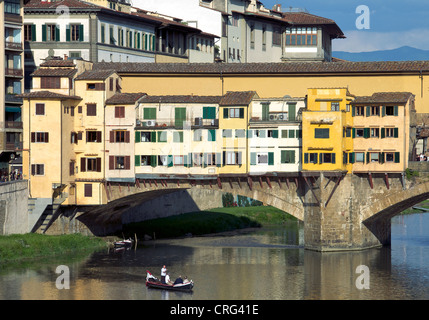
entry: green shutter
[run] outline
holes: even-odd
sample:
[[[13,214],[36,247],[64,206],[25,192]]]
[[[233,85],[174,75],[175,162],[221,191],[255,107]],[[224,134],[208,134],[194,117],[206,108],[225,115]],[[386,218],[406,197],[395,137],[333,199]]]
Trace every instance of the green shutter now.
[[[295,136],[295,131],[293,130],[289,130],[289,138],[294,138]]]
[[[172,167],[173,165],[173,157],[172,155],[168,155],[167,158],[167,163],[168,167]]]
[[[216,141],[216,130],[214,129],[209,129],[208,132],[208,141]]]
[[[31,25],[31,39],[32,41],[36,41],[36,25],[32,24],[34,25]]]
[[[253,136],[253,130],[249,129],[247,131],[247,138],[252,138]]]
[[[395,152],[394,157],[394,162],[396,163],[400,163],[400,154],[399,152]]]
[[[250,157],[250,164],[252,165],[256,165],[257,163],[256,159],[257,155],[255,152],[251,152]]]
[[[309,158],[309,154],[308,153],[304,153],[304,163],[308,163]]]
[[[364,138],[369,138],[370,136],[370,128],[364,128]]]
[[[281,134],[282,138],[288,138],[288,130],[282,130]]]
[[[60,29],[58,25],[56,25],[55,28],[55,41],[58,41],[56,42],[60,41]]]
[[[268,165],[274,165],[274,152],[269,152],[268,155]]]
[[[217,167],[221,167],[222,163],[222,157],[221,153],[216,153],[216,165]]]
[[[143,113],[144,113],[143,116],[145,120],[155,120],[156,118],[156,108],[144,108]]]
[[[152,51],[156,51],[156,40],[155,35],[152,35]]]
[[[151,155],[151,165],[152,167],[156,167],[157,165],[157,156],[155,155]]]
[[[385,128],[381,128],[381,137],[382,139],[385,138]]]
[[[272,137],[274,138],[278,138],[278,130],[273,130],[272,133]]]
[[[336,162],[336,154],[334,153],[332,153],[332,159],[331,157],[332,162],[330,163],[335,164]]]
[[[203,119],[215,119],[216,117],[216,107],[203,107]]]
[[[303,130],[300,129],[296,130],[296,138],[302,138],[302,131]]]
[[[394,106],[394,116],[398,116],[398,106]]]
[[[135,141],[136,143],[141,142],[141,132],[139,131],[135,131]]]
[[[229,113],[229,109],[228,108],[224,108],[223,111],[223,117],[224,119],[228,119]]]
[[[80,24],[82,25],[79,25],[79,41],[82,41],[80,42],[84,41],[84,25]]]
[[[140,162],[141,158],[140,155],[135,155],[135,165],[136,167],[141,165]]]
[[[291,121],[295,121],[296,108],[296,104],[290,103],[292,104],[288,104],[288,115],[289,119],[287,120]]]
[[[394,128],[394,138],[398,138],[398,128]]]
[[[356,153],[353,152],[349,153],[349,163],[353,164],[354,162],[355,164],[355,154]]]
[[[386,114],[386,106],[383,105],[382,108],[382,116],[383,118]]]
[[[239,108],[239,117],[240,119],[244,119],[244,108]]]
[[[188,167],[188,155],[184,155],[183,158],[183,163],[184,167]]]
[[[370,161],[370,154],[368,151],[366,154],[366,163],[369,163]]]
[[[178,127],[183,127],[183,123],[186,119],[186,108],[176,107],[175,110],[175,126]]]
[[[69,23],[66,27],[66,40],[67,42],[71,41],[70,32],[70,26]]]
[[[47,27],[46,25],[42,25],[42,41],[45,41],[43,42],[47,41],[46,31]]]
[[[370,116],[370,112],[371,108],[370,106],[366,106],[366,117],[369,117]]]
[[[356,108],[354,105],[352,108],[352,117],[354,117],[356,112],[355,110]]]
[[[379,152],[379,163],[382,164],[384,163],[384,152]]]
[[[356,136],[356,129],[354,128],[352,128],[352,138],[355,138]]]
[[[151,133],[151,142],[156,142],[156,133],[157,132],[153,131]]]

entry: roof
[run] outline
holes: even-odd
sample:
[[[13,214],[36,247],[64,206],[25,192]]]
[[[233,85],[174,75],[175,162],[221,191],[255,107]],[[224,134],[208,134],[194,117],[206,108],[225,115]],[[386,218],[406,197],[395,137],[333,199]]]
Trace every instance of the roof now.
[[[68,8],[77,8],[81,9],[88,8],[88,9],[95,8],[100,8],[100,6],[92,4],[87,2],[76,0],[71,0],[49,1],[31,0],[23,7],[28,8],[44,8],[48,9],[52,8],[56,8],[60,6],[65,6]]]
[[[87,70],[85,71],[81,74],[76,77],[75,80],[104,80],[106,79],[114,73],[116,73],[116,71],[107,69],[108,70]]]
[[[238,92],[227,92],[222,98],[219,104],[221,106],[240,106],[249,105],[252,100],[255,96],[259,99],[259,97],[255,91],[244,91],[240,92],[236,91]]]
[[[314,62],[260,63],[160,63],[145,63],[131,62],[127,63],[111,62],[102,62],[94,63],[93,70],[114,69],[120,74],[131,73],[174,74],[208,74],[210,73],[218,75],[221,73],[224,75],[231,74],[307,74],[330,73],[334,74],[343,73],[383,73],[429,72],[429,60],[423,61],[385,61],[363,62],[355,62],[345,61],[340,63],[326,62]]]
[[[31,76],[36,77],[73,77],[74,75],[77,71],[76,69],[66,68],[39,68],[32,73]]]
[[[143,103],[199,103],[218,104],[221,100],[222,96],[208,96],[186,95],[148,95],[144,97],[138,102]]]
[[[19,96],[19,97],[26,98],[39,99],[37,98],[44,99],[59,99],[64,100],[68,99],[73,100],[82,100],[82,98],[78,96],[71,96],[57,93],[49,91],[35,91],[28,93],[24,93],[20,95]]]
[[[40,67],[75,67],[76,64],[75,64],[74,60],[70,59],[71,60],[55,59],[50,59],[40,64]]]
[[[128,104],[134,104],[141,98],[147,95],[145,94],[147,93],[116,93],[110,98],[106,100],[106,105]]]
[[[415,95],[409,92],[378,92],[376,93],[375,93],[371,96],[357,96],[355,100],[351,103],[354,104],[376,104],[389,103],[406,104],[411,97]]]

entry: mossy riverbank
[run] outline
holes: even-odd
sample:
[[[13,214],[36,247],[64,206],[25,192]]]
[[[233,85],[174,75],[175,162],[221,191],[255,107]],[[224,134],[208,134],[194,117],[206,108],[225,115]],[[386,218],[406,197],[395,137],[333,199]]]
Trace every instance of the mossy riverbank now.
[[[26,234],[21,234],[4,236],[0,236],[0,264],[6,262],[13,262],[30,259],[37,259],[47,257],[57,256],[70,253],[79,252],[90,252],[107,247],[106,243],[102,238],[90,237],[77,234],[54,236],[31,233]]]
[[[140,239],[146,235],[156,239],[182,237],[189,234],[198,235],[216,233],[246,228],[253,228],[268,225],[279,225],[291,221],[296,221],[296,218],[274,207],[259,206],[253,207],[234,207],[220,208],[204,211],[187,213],[169,217],[156,219],[125,225],[120,236],[131,237],[135,235]]]

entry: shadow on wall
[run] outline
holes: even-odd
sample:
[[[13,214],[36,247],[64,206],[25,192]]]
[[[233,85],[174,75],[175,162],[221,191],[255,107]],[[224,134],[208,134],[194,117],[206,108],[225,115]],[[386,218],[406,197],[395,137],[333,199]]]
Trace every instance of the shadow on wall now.
[[[222,192],[200,189],[164,189],[145,192],[125,197],[88,211],[77,218],[81,222],[86,225],[95,236],[104,236],[114,234],[122,229],[122,225],[137,222],[176,215],[188,212],[194,212],[222,206]]]

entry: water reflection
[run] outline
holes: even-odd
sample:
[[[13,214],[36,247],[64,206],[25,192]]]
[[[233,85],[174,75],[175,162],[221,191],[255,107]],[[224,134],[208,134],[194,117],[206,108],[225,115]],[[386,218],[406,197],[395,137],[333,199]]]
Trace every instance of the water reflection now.
[[[51,299],[88,300],[92,299],[191,300],[230,300],[337,299],[429,299],[429,245],[429,215],[411,215],[392,220],[392,247],[345,253],[322,253],[304,250],[302,246],[302,225],[292,225],[221,237],[205,237],[153,242],[137,249],[120,252],[98,252],[79,262],[65,262],[60,261],[39,267],[4,271],[0,275],[0,299]],[[193,294],[145,288],[146,269],[158,277],[163,264],[167,265],[173,279],[180,274],[186,275],[194,281],[195,286]],[[58,290],[55,285],[56,277],[55,269],[60,263],[70,266],[70,290]],[[356,281],[360,274],[355,269],[361,265],[369,266],[369,289],[357,289]]]

